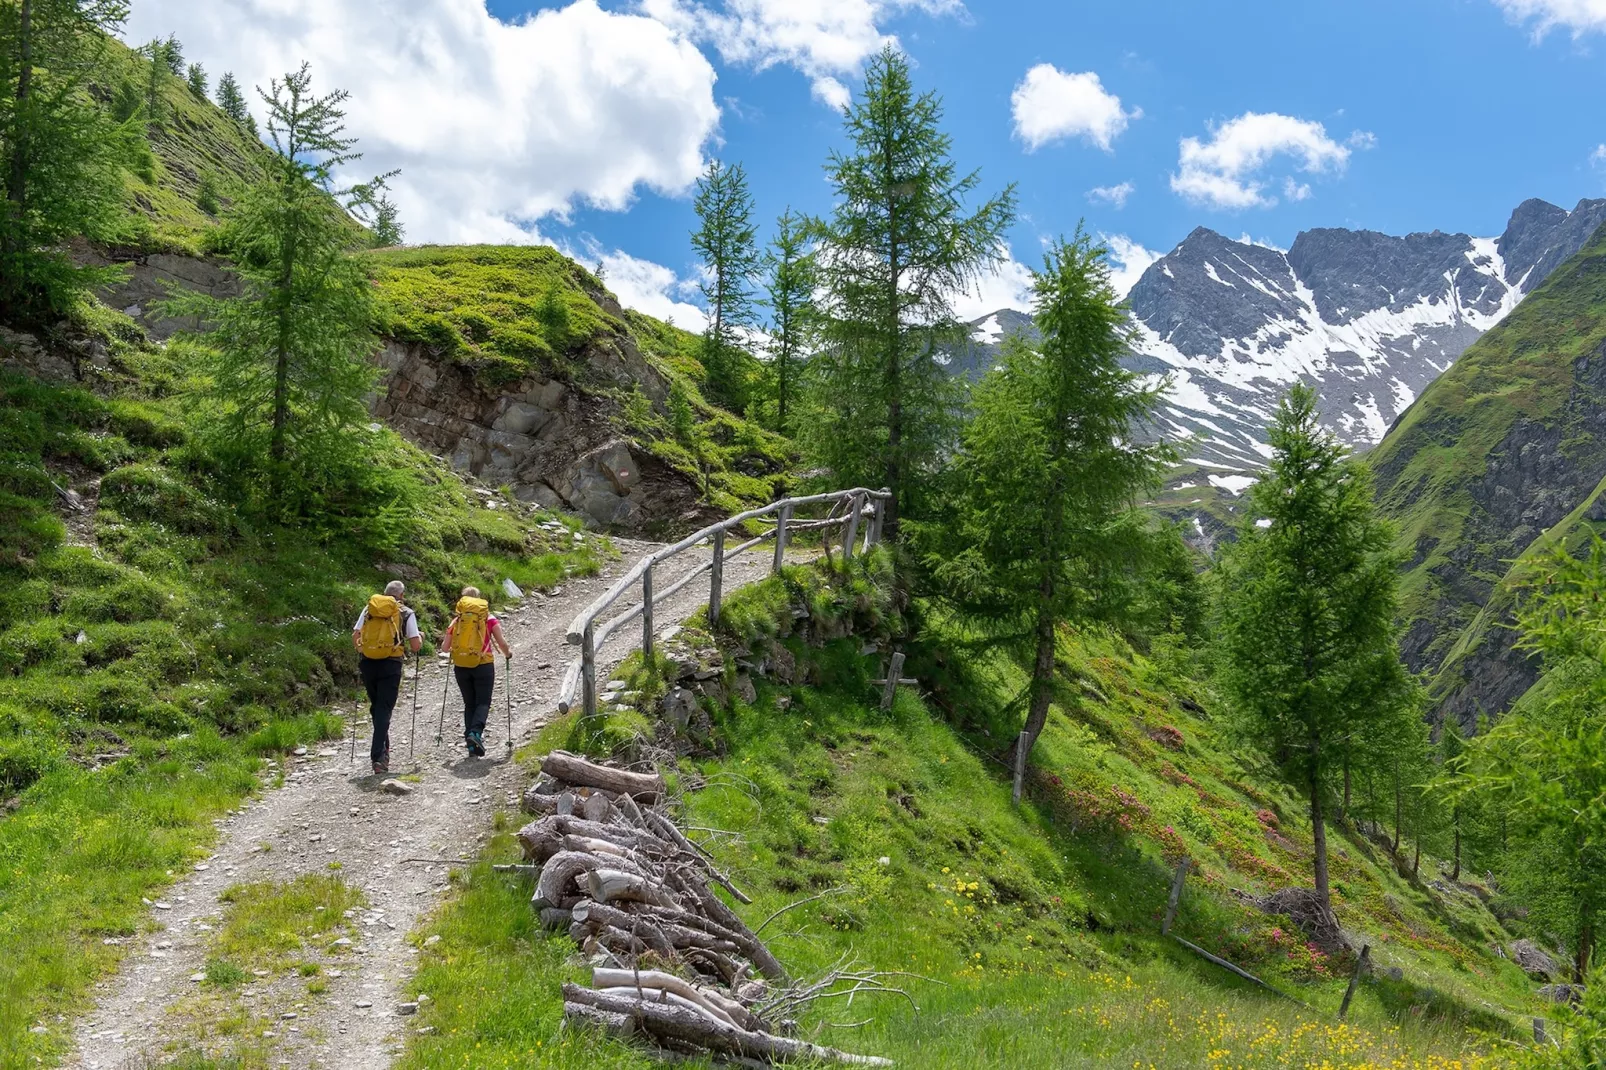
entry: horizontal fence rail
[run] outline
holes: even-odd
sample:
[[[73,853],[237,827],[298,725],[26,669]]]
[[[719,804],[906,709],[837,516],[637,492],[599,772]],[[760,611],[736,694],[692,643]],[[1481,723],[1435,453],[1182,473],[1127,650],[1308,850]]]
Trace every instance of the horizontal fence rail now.
[[[581,649],[566,669],[558,697],[559,711],[569,713],[579,690],[585,717],[597,713],[596,658],[602,645],[620,627],[642,617],[642,649],[650,657],[654,646],[653,607],[706,573],[710,576],[708,610],[710,626],[718,623],[722,599],[724,562],[771,539],[774,543],[772,572],[781,568],[790,535],[815,529],[827,533],[840,527],[844,561],[850,561],[856,546],[861,552],[880,542],[887,490],[852,489],[780,500],[711,525],[641,560],[573,619],[567,631],[567,642]],[[705,543],[711,544],[712,556],[664,588],[657,587],[653,573],[656,567]],[[599,623],[600,616],[639,584],[639,599],[618,615]],[[766,530],[729,549],[725,547],[727,533],[747,534],[746,524],[771,524]],[[793,519],[796,510],[829,506],[826,517],[819,519]]]

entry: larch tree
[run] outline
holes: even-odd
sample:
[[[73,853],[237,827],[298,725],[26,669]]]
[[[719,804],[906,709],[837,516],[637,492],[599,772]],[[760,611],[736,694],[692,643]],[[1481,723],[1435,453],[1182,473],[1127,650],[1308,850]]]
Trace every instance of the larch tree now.
[[[767,276],[767,303],[770,310],[771,364],[776,383],[777,430],[787,434],[789,403],[796,388],[796,365],[808,351],[814,326],[817,271],[807,219],[793,214],[789,207],[777,221],[776,231],[763,260]]]
[[[204,66],[199,63],[191,63],[188,68],[186,79],[189,88],[193,96],[198,100],[203,102],[207,100],[208,78]]]
[[[1315,392],[1297,384],[1280,403],[1269,437],[1273,455],[1264,477],[1251,489],[1243,527],[1218,564],[1217,644],[1220,661],[1218,680],[1246,730],[1305,796],[1313,829],[1315,890],[1326,921],[1332,921],[1326,830],[1330,783],[1369,732],[1400,724],[1402,708],[1416,703],[1415,684],[1400,662],[1397,646],[1397,557],[1390,549],[1392,528],[1374,513],[1371,472],[1319,425]]]
[[[367,243],[365,234],[348,213],[371,210],[385,178],[346,191],[335,187],[334,172],[361,158],[343,132],[343,90],[315,97],[306,64],[263,93],[275,153],[263,179],[238,197],[224,228],[246,290],[239,298],[227,299],[189,292],[173,300],[173,312],[213,325],[201,339],[212,355],[210,394],[220,405],[229,443],[237,456],[267,461],[270,494],[281,495],[294,475],[341,448],[343,435],[367,418],[366,398],[374,379],[373,295],[370,278],[351,252]]]
[[[1027,713],[1014,749],[1014,799],[1021,798],[1028,755],[1043,729],[1055,690],[1056,645],[1060,624],[1104,618],[1127,602],[1119,596],[1145,543],[1145,526],[1136,512],[1138,494],[1156,483],[1175,452],[1163,443],[1142,444],[1136,434],[1153,413],[1164,385],[1146,385],[1118,362],[1130,342],[1125,313],[1109,281],[1106,252],[1079,232],[1072,241],[1055,244],[1034,280],[1034,313],[1042,340],[1033,344],[1017,336],[1006,344],[998,364],[980,380],[952,467],[955,490],[940,522],[915,525],[937,583],[969,618],[1029,645],[1032,667]]]
[[[800,428],[810,458],[840,482],[884,485],[893,492],[884,517],[885,533],[891,538],[940,458],[955,442],[958,386],[939,361],[945,347],[964,340],[951,301],[1005,257],[1004,234],[1014,218],[1013,186],[970,209],[966,203],[979,187],[979,172],[960,173],[951,156],[951,139],[942,129],[942,105],[933,93],[916,94],[907,58],[890,45],[869,62],[863,91],[843,113],[849,147],[831,154],[826,169],[836,197],[832,215],[818,223],[821,344],[810,362],[810,415]]]
[[[747,366],[743,332],[754,325],[754,280],[760,264],[754,219],[754,205],[742,164],[727,165],[715,159],[698,180],[693,204],[700,223],[691,236],[692,247],[702,261],[703,277],[700,287],[708,308],[708,325],[704,335],[703,360],[710,392],[728,407],[741,411],[748,397]]]
[[[84,92],[87,78],[107,40],[127,16],[126,4],[112,0],[14,0],[0,4],[0,180],[5,192],[0,211],[0,315],[19,320],[41,319],[60,314],[81,291],[107,279],[107,273],[74,266],[64,251],[65,239],[79,235],[98,237],[115,226],[122,193],[121,166],[130,159],[134,140],[130,128],[117,122]]]

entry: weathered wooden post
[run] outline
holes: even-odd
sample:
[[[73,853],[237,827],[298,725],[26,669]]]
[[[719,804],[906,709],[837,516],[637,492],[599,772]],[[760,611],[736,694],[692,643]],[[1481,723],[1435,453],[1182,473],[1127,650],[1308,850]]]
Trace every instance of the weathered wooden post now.
[[[708,614],[710,626],[718,625],[722,596],[722,582],[723,552],[725,532],[722,527],[713,533],[710,591]]]
[[[650,666],[654,652],[653,581],[653,569],[649,563],[642,575],[643,623],[642,651]]]
[[[1161,935],[1168,935],[1175,919],[1184,887],[1185,876],[1190,865],[1190,859],[1185,857],[1179,862],[1169,894],[1168,902],[1161,928]]]
[[[588,621],[583,632],[581,644],[581,665],[583,708],[583,716],[588,718],[595,716],[597,709],[597,697],[595,659],[594,628],[593,622]]]
[[[905,654],[901,652],[893,652],[887,676],[884,682],[880,708],[884,711],[889,711],[892,707],[894,701],[896,688],[900,680],[902,668],[905,660]]]
[[[1369,955],[1369,945],[1363,944],[1350,980],[1338,1012],[1338,1017],[1340,1021],[1344,1020],[1359,982],[1368,965]]]
[[[1546,1025],[1546,1021],[1544,1018],[1536,1017],[1532,1019],[1534,1041],[1539,1044],[1548,1044],[1548,1039]]]
[[[844,571],[851,560],[856,539],[862,506],[862,498],[856,494],[850,497],[849,506],[849,513],[843,543],[843,553]]]
[[[775,545],[773,567],[772,571],[777,572],[783,567],[788,532],[787,524],[792,512],[791,504],[782,505],[778,513],[777,526],[775,536]]]
[[[871,545],[878,544],[881,540],[883,522],[886,500],[878,496],[874,501],[874,508],[872,520],[869,529],[868,539]]]

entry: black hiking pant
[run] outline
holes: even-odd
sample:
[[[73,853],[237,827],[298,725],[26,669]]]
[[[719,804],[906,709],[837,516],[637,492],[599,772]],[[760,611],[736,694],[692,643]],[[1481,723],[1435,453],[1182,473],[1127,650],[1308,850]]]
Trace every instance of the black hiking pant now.
[[[389,728],[403,678],[404,658],[375,658],[361,657],[359,669],[369,700],[373,729],[371,745],[371,762],[386,761],[389,751]]]
[[[487,723],[493,696],[495,674],[494,661],[473,667],[454,666],[454,674],[464,702],[464,714],[465,736],[482,734]]]

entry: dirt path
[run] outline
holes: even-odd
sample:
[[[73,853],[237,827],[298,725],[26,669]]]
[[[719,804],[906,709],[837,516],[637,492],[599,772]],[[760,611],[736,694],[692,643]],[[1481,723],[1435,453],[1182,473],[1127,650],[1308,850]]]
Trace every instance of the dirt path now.
[[[153,906],[158,929],[134,941],[119,973],[101,984],[94,1009],[77,1024],[77,1046],[65,1065],[83,1070],[148,1067],[187,1043],[207,1050],[223,1029],[207,1021],[194,975],[205,969],[209,936],[222,920],[219,894],[235,884],[328,873],[336,861],[343,880],[363,890],[368,904],[352,918],[358,929],[351,946],[323,975],[329,990],[310,998],[303,978],[274,976],[243,985],[240,995],[259,1043],[273,1047],[272,1065],[363,1069],[388,1067],[401,1045],[403,987],[415,970],[407,935],[443,898],[448,866],[402,863],[407,857],[469,858],[486,838],[496,809],[517,810],[521,776],[508,756],[501,679],[486,734],[487,758],[466,758],[461,739],[461,703],[453,686],[448,699],[443,744],[433,742],[446,677],[440,665],[426,661],[420,683],[415,761],[421,782],[404,798],[378,792],[381,778],[367,775],[367,717],[363,716],[356,766],[348,764],[349,739],[289,760],[282,787],[266,790],[221,823],[217,850]],[[566,583],[555,598],[534,595],[501,616],[514,652],[513,732],[515,743],[525,742],[552,716],[563,670],[576,649],[565,644],[565,628],[575,614],[656,544],[616,540],[622,558],[594,578]],[[656,630],[662,635],[706,602],[706,582],[694,581],[656,609]],[[392,775],[406,774],[412,683],[407,681],[392,725]],[[727,590],[768,573],[770,553],[746,553],[726,565]],[[599,673],[608,671],[639,643],[640,627],[626,625],[599,652]],[[657,581],[661,590],[703,557],[688,552]]]

